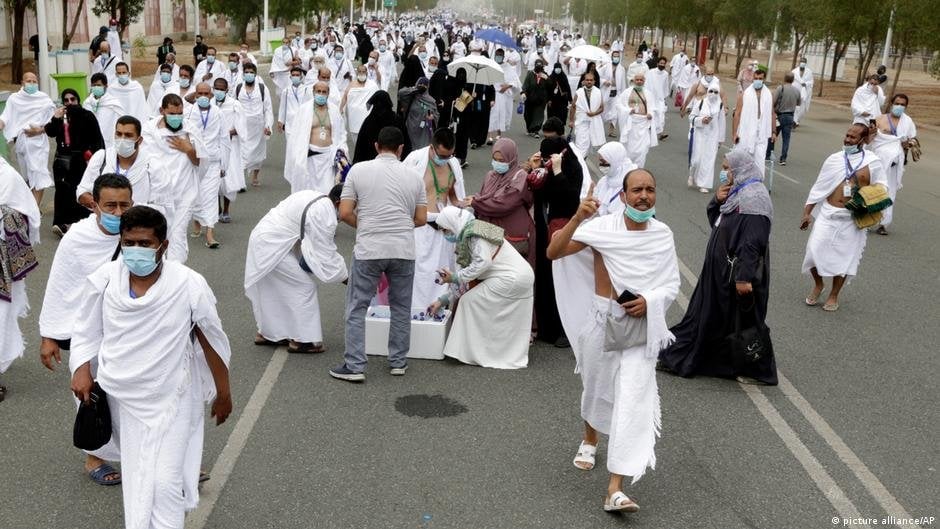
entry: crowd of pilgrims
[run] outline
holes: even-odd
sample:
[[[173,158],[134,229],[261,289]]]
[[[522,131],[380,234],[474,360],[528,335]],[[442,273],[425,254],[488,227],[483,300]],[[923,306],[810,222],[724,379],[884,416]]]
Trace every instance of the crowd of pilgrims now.
[[[391,350],[408,285],[410,304],[436,316],[447,306],[455,312],[444,354],[470,364],[507,369],[526,367],[530,345],[537,339],[577,351],[589,345],[571,343],[592,323],[584,318],[616,301],[628,315],[649,320],[649,344],[639,369],[658,356],[658,368],[685,376],[708,375],[775,385],[776,370],[765,323],[770,276],[768,246],[773,207],[763,181],[767,114],[759,109],[764,73],[752,64],[738,76],[737,105],[744,112],[733,136],[742,144],[717,161],[729,103],[713,72],[680,50],[669,60],[643,42],[628,65],[621,62],[625,46],[618,40],[600,45],[604,55],[598,62],[568,55],[586,42],[577,32],[518,30],[515,47],[475,39],[476,25],[430,15],[384,23],[327,26],[315,34],[287,36],[274,51],[267,80],[246,44],[228,54],[197,40],[193,65],[179,64],[169,38],[159,50],[161,62],[146,93],[120,56],[114,28],[104,28],[92,55],[91,91],[83,102],[75,90],[62,90],[59,105],[39,90],[37,75],[27,72],[0,117],[5,139],[14,141],[19,170],[0,160],[4,223],[1,373],[25,350],[16,319],[26,312],[23,277],[37,266],[31,245],[37,243],[43,189],[55,186],[52,231],[62,239],[53,263],[40,317],[41,359],[51,370],[65,349],[89,354],[82,278],[101,276],[100,265],[117,259],[116,242],[130,222],[164,234],[159,257],[124,246],[123,262],[134,276],[152,274],[160,261],[186,263],[190,239],[204,238],[207,249],[219,249],[215,224],[231,222],[233,201],[250,186],[261,186],[269,136],[285,134],[284,178],[290,183],[290,196],[272,208],[250,234],[244,284],[257,324],[256,345],[285,345],[291,353],[324,352],[317,283],[350,282],[347,303],[392,305]],[[644,169],[648,150],[667,138],[663,126],[671,99],[690,122],[689,187],[711,192],[719,161],[718,189],[705,210],[712,229],[702,273],[685,318],[669,330],[662,323],[679,286],[671,231],[655,218],[655,177]],[[627,383],[651,441],[659,433],[655,381],[608,380],[617,365],[593,365],[578,357],[587,390],[584,399],[585,435],[574,462],[581,469],[593,468],[597,434],[625,427],[610,423],[610,391],[622,401]],[[650,289],[636,281],[609,299],[591,300],[592,255],[578,250],[590,245],[611,271],[606,289],[638,271],[606,259],[634,251],[609,246],[603,228],[626,233],[646,227],[647,235],[629,235],[663,261],[649,265]],[[887,183],[877,155],[864,159],[869,135],[885,137],[901,128],[905,138],[917,135],[902,109],[890,118],[871,106],[879,121],[850,129],[833,168],[844,157],[857,187]],[[412,272],[390,266],[372,275],[368,289],[352,282],[362,261],[379,258],[364,242],[376,237],[375,210],[403,208],[406,214],[406,248],[376,239],[376,246],[414,263]],[[202,316],[200,341],[219,389],[217,366],[231,355],[206,284],[175,264],[166,271],[201,296],[192,305]],[[854,276],[864,239],[844,249],[814,248],[812,235],[803,268],[818,281],[806,303],[814,305],[822,290],[821,278]],[[756,327],[764,345],[761,356],[744,359],[730,356],[727,339],[743,327]],[[468,149],[490,148],[491,156],[480,191],[468,194],[464,182]],[[87,455],[86,470],[99,484],[119,484],[119,473],[106,462],[119,457],[107,447]],[[347,317],[345,364],[330,374],[349,381],[364,381],[364,358],[349,354],[357,338]],[[333,241],[340,220],[358,229],[351,272]],[[507,134],[515,114],[522,114],[527,134],[541,140],[537,153],[524,154]],[[640,476],[655,460],[650,442],[629,465],[610,462],[612,474]],[[480,84],[473,68],[453,65],[481,63],[484,56],[502,69],[502,81]],[[806,208],[833,199],[827,160]],[[612,488],[604,509],[633,511],[636,504]],[[393,375],[404,375],[407,335],[399,358],[389,357]],[[807,111],[805,61],[794,73]],[[824,307],[836,311],[839,282]],[[599,175],[592,179],[586,160],[596,158]],[[399,166],[419,178],[398,182]],[[819,224],[832,228],[823,203]],[[50,172],[48,137],[56,141]],[[877,85],[861,96],[877,99]],[[749,104],[757,116],[748,124]]]

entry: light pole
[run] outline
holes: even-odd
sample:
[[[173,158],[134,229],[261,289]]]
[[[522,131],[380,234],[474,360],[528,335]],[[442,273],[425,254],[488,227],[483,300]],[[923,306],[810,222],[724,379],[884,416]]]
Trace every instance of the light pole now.
[[[48,93],[49,85],[49,69],[48,34],[46,16],[46,0],[36,0],[36,12],[38,31],[38,38],[39,42],[37,43],[39,60],[38,69],[39,67],[39,76],[40,90]]]

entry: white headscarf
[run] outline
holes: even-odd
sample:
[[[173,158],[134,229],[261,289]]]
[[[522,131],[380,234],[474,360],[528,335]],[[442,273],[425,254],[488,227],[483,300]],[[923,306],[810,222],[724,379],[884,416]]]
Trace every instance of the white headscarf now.
[[[459,236],[465,227],[471,221],[476,219],[472,210],[459,208],[454,206],[446,206],[437,216],[436,222],[440,228],[446,229]]]
[[[626,174],[638,166],[628,157],[626,149],[622,143],[613,141],[605,144],[598,149],[598,154],[611,166],[608,174],[598,180],[595,186],[595,196],[601,203],[600,214],[606,214],[614,211],[618,212],[622,211],[622,202],[616,199],[623,188],[623,179]]]

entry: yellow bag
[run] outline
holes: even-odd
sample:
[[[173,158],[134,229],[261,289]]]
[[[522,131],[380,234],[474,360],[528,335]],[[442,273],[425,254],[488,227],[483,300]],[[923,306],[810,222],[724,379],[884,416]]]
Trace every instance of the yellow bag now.
[[[472,94],[465,90],[461,94],[455,101],[454,105],[455,109],[459,112],[463,112],[466,108],[469,105],[473,102],[474,98]]]

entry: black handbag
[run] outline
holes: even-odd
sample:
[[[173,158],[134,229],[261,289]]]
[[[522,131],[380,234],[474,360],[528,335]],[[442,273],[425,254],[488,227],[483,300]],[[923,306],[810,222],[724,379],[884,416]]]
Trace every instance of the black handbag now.
[[[734,329],[724,340],[731,357],[736,373],[750,373],[750,368],[767,358],[773,356],[773,350],[768,328],[756,321],[756,315],[753,306],[748,310],[743,310],[740,306],[736,307]],[[745,327],[742,323],[742,314],[753,316],[751,325]]]
[[[109,442],[112,435],[112,425],[110,411],[107,399],[107,395],[96,381],[91,392],[89,402],[80,404],[76,417],[73,432],[73,445],[79,449],[88,450],[97,450]]]
[[[56,152],[53,163],[53,171],[67,173],[71,171],[71,169],[73,158],[73,153],[66,153]]]

